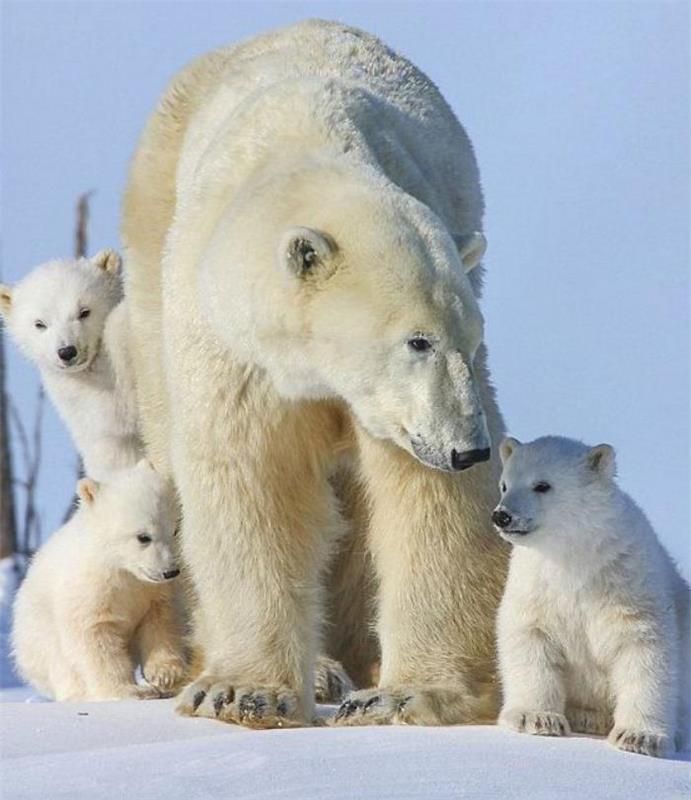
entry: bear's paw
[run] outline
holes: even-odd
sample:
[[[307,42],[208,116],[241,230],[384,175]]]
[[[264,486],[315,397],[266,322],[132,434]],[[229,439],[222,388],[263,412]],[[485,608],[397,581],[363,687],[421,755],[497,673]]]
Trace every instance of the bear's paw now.
[[[340,662],[321,655],[316,662],[314,679],[315,687],[315,700],[319,703],[329,704],[334,703],[341,703],[347,695],[355,690],[355,686]]]
[[[254,687],[240,685],[209,676],[202,676],[183,690],[178,699],[176,710],[180,715],[203,717],[253,728],[263,728],[299,727],[305,723],[299,712],[300,705],[298,695],[295,691],[285,687],[258,686]]]
[[[152,686],[164,694],[172,695],[180,686],[184,680],[186,669],[184,661],[180,658],[176,656],[167,656],[163,657],[156,657],[149,659],[142,670],[145,680]]]
[[[656,757],[665,757],[670,749],[670,738],[661,732],[641,730],[617,726],[613,728],[608,737],[608,741],[619,750]]]
[[[518,732],[546,736],[562,736],[570,734],[571,730],[568,720],[563,714],[552,711],[534,711],[518,709],[509,709],[501,712],[499,719],[499,724],[504,727]]]

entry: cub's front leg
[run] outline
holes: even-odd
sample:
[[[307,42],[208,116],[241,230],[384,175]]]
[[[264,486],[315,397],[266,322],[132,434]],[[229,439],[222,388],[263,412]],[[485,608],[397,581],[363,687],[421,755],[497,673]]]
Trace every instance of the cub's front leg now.
[[[130,655],[127,638],[117,626],[110,622],[85,623],[80,625],[80,619],[72,619],[70,627],[61,632],[61,645],[63,653],[69,653],[72,663],[78,672],[84,687],[84,700],[145,699],[160,697],[159,692],[152,687],[139,687],[134,680],[134,664]]]
[[[512,730],[537,735],[562,736],[570,733],[570,727],[565,714],[565,691],[561,675],[562,655],[558,647],[545,632],[536,626],[518,624],[506,597],[500,612],[498,630],[498,645],[500,670],[504,694],[504,702],[498,721],[500,725]]]
[[[174,606],[173,587],[165,586],[159,590],[148,611],[135,632],[134,643],[144,677],[148,683],[162,693],[170,694],[179,689],[185,677],[186,669],[180,632]]]
[[[615,701],[613,727],[607,740],[620,750],[652,756],[664,757],[673,751],[678,697],[678,677],[676,667],[678,657],[675,627],[670,619],[645,619],[640,615],[624,614],[619,618],[628,622],[611,641],[615,652],[611,681]]]

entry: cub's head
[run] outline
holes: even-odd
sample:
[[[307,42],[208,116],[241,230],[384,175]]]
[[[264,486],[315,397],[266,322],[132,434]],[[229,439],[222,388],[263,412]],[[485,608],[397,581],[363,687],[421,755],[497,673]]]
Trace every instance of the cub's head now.
[[[485,248],[484,236],[474,231],[454,236],[428,208],[387,184],[363,185],[348,176],[317,169],[286,177],[286,183],[262,187],[245,205],[231,207],[221,219],[201,261],[201,303],[217,336],[239,357],[264,367],[283,396],[296,399],[340,397],[347,402],[364,428],[374,436],[394,442],[431,467],[451,471],[462,470],[490,457],[490,440],[475,370],[482,369],[483,321],[468,273],[479,264]]]
[[[77,491],[80,501],[80,514],[84,515],[89,534],[98,537],[98,545],[113,568],[126,570],[142,581],[157,583],[173,579],[180,573],[175,558],[174,539],[177,521],[177,510],[171,483],[156,472],[147,460],[142,460],[134,467],[119,471],[106,483],[98,483],[87,477],[79,481]]]
[[[14,287],[0,285],[0,310],[10,333],[26,356],[36,363],[39,368],[66,372],[83,370],[88,367],[98,350],[107,315],[122,297],[122,290],[119,272],[121,263],[119,255],[111,250],[103,250],[90,259],[51,261],[36,268]]]
[[[501,498],[492,515],[492,520],[501,537],[514,544],[529,545],[558,540],[587,531],[600,509],[603,497],[611,488],[616,469],[614,450],[609,444],[602,444],[591,448],[580,442],[566,438],[549,436],[524,444],[513,438],[507,438],[500,444],[500,455],[503,467],[500,483]]]

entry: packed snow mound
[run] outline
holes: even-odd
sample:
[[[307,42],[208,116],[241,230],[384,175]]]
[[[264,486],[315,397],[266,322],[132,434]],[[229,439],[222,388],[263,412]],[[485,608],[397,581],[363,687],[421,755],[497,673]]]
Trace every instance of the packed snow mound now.
[[[325,728],[253,731],[208,720],[179,718],[173,713],[173,701],[124,701],[109,703],[37,703],[7,702],[0,705],[2,800],[117,800],[126,796],[143,800],[209,800],[213,798],[318,800],[457,800],[461,798],[553,800],[557,797],[596,800],[688,797],[691,789],[689,753],[666,761],[616,751],[601,740],[583,738],[553,739],[510,733],[491,726],[432,728],[405,727]]]

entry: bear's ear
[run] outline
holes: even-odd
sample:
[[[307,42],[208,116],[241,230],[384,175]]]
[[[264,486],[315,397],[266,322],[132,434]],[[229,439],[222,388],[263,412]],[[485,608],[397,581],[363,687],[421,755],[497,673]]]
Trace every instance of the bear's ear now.
[[[4,284],[0,284],[0,313],[4,316],[6,316],[10,313],[12,301],[12,290],[10,286]]]
[[[499,451],[502,464],[505,464],[508,459],[521,445],[520,441],[511,437],[507,437],[501,442]]]
[[[90,259],[91,263],[96,267],[112,275],[117,275],[121,269],[122,261],[121,257],[114,249],[105,249],[100,251]]]
[[[100,487],[98,483],[92,479],[87,477],[79,480],[76,491],[82,505],[88,506],[92,504]]]
[[[295,227],[285,233],[279,246],[279,264],[292,275],[301,279],[320,276],[328,276],[333,268],[333,257],[337,248],[331,237],[324,233],[305,227]]]
[[[588,451],[586,458],[588,468],[602,477],[611,478],[616,474],[616,460],[614,448],[608,444],[599,444]]]
[[[473,270],[480,262],[487,248],[487,241],[485,237],[481,232],[476,231],[469,234],[451,234],[456,246],[466,274]]]

